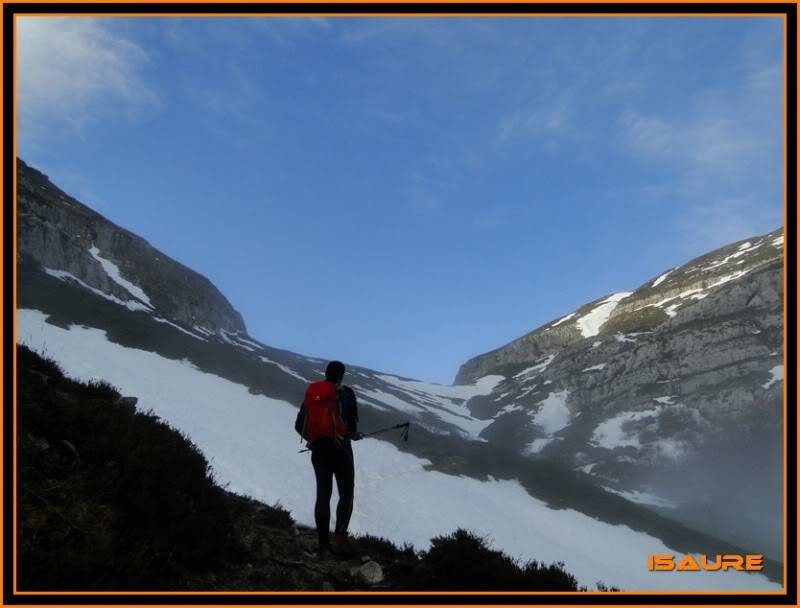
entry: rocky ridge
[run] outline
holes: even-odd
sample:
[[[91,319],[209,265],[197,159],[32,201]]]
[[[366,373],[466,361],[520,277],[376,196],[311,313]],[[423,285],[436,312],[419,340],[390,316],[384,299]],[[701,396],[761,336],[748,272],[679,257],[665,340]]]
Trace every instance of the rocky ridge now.
[[[739,528],[738,542],[758,543],[766,539],[773,554],[779,551],[781,478],[781,444],[783,389],[783,232],[779,231],[737,242],[664,272],[632,292],[613,294],[599,299],[500,348],[470,360],[460,370],[456,381],[465,384],[490,374],[504,377],[489,394],[471,399],[467,404],[474,417],[488,421],[479,437],[533,457],[558,461],[593,478],[596,482],[635,501],[664,509],[687,522],[712,526],[724,521],[733,528],[737,508],[724,506],[731,496],[761,515]]]
[[[59,189],[45,175],[17,159],[18,257],[29,256],[56,277],[66,281],[76,282],[126,306],[132,310],[141,310],[167,320],[175,321],[213,333],[246,331],[243,319],[216,287],[205,277],[179,263],[153,247],[142,238],[114,224]]]
[[[455,380],[456,384],[467,383],[504,365],[528,362],[578,342],[588,341],[589,346],[606,336],[653,331],[680,314],[682,321],[713,316],[743,309],[740,298],[725,304],[724,298],[714,297],[712,305],[696,306],[701,301],[727,284],[742,278],[753,271],[767,267],[777,274],[778,281],[766,286],[763,281],[749,289],[752,298],[744,303],[745,307],[780,309],[782,294],[780,272],[782,265],[783,231],[779,229],[766,235],[734,243],[697,258],[682,266],[668,270],[633,291],[606,295],[557,320],[548,323],[506,345],[471,359],[461,366]],[[758,290],[763,287],[769,288],[765,294]]]

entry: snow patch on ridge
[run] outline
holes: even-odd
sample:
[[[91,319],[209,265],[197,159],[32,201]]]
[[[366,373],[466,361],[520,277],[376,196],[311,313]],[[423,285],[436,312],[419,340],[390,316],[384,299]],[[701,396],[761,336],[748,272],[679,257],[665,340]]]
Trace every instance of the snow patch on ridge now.
[[[454,426],[462,433],[473,439],[479,439],[479,435],[493,420],[479,420],[473,417],[466,404],[472,397],[489,395],[499,383],[506,379],[503,375],[488,375],[480,378],[471,384],[450,386],[402,378],[385,374],[376,374],[376,378],[381,380],[408,396],[408,401],[397,396],[375,388],[367,392],[374,399],[397,409],[418,414],[430,414]],[[425,402],[425,407],[414,403],[419,401]]]
[[[153,316],[153,319],[157,322],[167,324],[192,337],[205,342],[209,341],[203,337],[193,333],[178,325],[166,319],[157,316]]]
[[[540,452],[550,443],[554,440],[551,436],[546,438],[538,438],[529,444],[522,452],[527,455],[536,454]]]
[[[308,382],[310,381],[297,373],[286,366],[271,360],[264,356],[259,356],[260,360],[265,363],[273,365],[277,367],[287,374],[296,378],[304,382]]]
[[[125,307],[132,311],[137,311],[152,312],[150,308],[138,301],[124,301],[110,294],[106,293],[87,284],[77,277],[66,271],[55,270],[47,268],[43,268],[45,273],[63,281],[69,280],[73,281],[86,289],[107,300]]]
[[[421,381],[400,378],[396,376],[384,374],[376,374],[376,377],[402,390],[436,396],[447,400],[458,399],[467,400],[476,396],[482,396],[490,394],[493,390],[506,377],[499,375],[489,375],[479,378],[473,384],[459,385],[443,385]],[[451,400],[448,404],[452,404]]]
[[[661,308],[669,317],[673,317],[677,315],[677,309],[686,304],[686,299],[699,300],[703,299],[709,295],[709,291],[728,282],[739,279],[749,273],[751,269],[738,270],[729,274],[725,275],[701,288],[695,288],[684,291],[676,295],[665,298],[655,303],[645,305],[634,309],[636,311],[651,307]],[[676,300],[677,301],[664,308],[665,305]],[[753,247],[738,254],[748,251],[752,251]],[[708,267],[703,270],[708,270],[713,267]],[[731,257],[737,257],[734,253]],[[714,266],[721,265],[721,263]]]
[[[263,345],[257,343],[253,341],[240,337],[237,336],[236,340],[240,343],[244,345],[248,345],[253,347],[258,350],[262,350],[264,349]]]
[[[603,324],[607,322],[611,314],[621,300],[629,296],[634,292],[623,292],[614,294],[601,302],[588,313],[577,320],[578,327],[585,338],[596,336]]]
[[[458,431],[471,438],[478,439],[478,435],[494,421],[492,419],[480,420],[473,418],[466,407],[443,399],[434,407],[420,405],[414,402],[424,398],[421,394],[406,393],[408,399],[376,388],[367,389],[360,387],[358,396],[364,395],[373,401],[396,410],[417,416],[424,415],[432,415],[449,424],[455,426]]]
[[[539,426],[550,436],[568,425],[570,417],[570,412],[566,404],[570,391],[564,390],[556,393],[551,393],[545,400],[541,402],[541,406],[533,418],[533,422]]]
[[[603,422],[596,427],[591,438],[591,442],[600,447],[608,449],[613,449],[619,447],[631,447],[640,448],[641,444],[638,437],[638,433],[625,431],[623,427],[632,422],[656,416],[661,412],[661,405],[649,410],[638,412],[625,412]]]
[[[99,262],[110,279],[122,287],[135,298],[146,304],[151,310],[153,307],[149,298],[141,288],[122,277],[119,268],[114,263],[107,259],[100,256],[100,250],[93,244],[89,251],[93,258]]]
[[[784,370],[783,365],[779,365],[774,367],[770,370],[772,377],[768,382],[762,385],[763,389],[768,389],[774,384],[778,383],[784,379]]]
[[[574,317],[577,313],[574,312],[562,318],[556,322],[551,325],[549,329],[557,326],[565,322]]]
[[[660,284],[672,273],[674,269],[671,269],[657,278],[652,284],[651,287],[656,287]]]
[[[730,261],[754,250],[759,248],[762,244],[762,242],[758,242],[757,244],[753,245],[748,241],[739,246],[736,252],[727,256],[724,258],[710,265],[703,268],[703,270],[712,270],[724,265]]]
[[[601,486],[607,491],[618,495],[634,503],[667,508],[678,508],[675,503],[652,494],[647,493],[634,490],[630,491],[621,491],[605,486]]]
[[[246,344],[241,343],[241,339],[238,337],[236,332],[232,333],[228,332],[222,328],[218,334],[221,339],[228,344],[254,353],[256,349],[251,347]],[[231,339],[232,335],[235,339]]]
[[[552,362],[556,356],[555,354],[549,355],[539,363],[533,366],[527,368],[519,372],[512,377],[517,378],[521,378],[524,380],[530,380],[532,375],[537,375],[544,371]]]
[[[360,393],[375,401],[387,405],[396,410],[414,414],[418,414],[425,411],[422,407],[402,399],[396,395],[384,391],[379,389],[370,389],[360,388]]]

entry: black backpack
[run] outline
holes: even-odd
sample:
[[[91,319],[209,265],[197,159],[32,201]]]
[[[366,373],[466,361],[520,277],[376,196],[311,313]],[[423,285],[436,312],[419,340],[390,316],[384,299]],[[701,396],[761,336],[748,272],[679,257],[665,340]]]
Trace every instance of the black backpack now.
[[[338,394],[341,413],[342,417],[349,432],[353,433],[357,431],[358,419],[358,410],[356,397],[354,392],[349,386],[342,386]]]
[[[304,404],[301,404],[296,418],[294,427],[297,433],[303,438],[305,438],[305,411]]]

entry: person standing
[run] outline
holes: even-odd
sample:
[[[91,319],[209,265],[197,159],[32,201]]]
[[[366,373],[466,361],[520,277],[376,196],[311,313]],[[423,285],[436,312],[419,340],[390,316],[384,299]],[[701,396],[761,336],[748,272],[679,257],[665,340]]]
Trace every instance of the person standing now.
[[[346,369],[343,363],[331,360],[325,371],[325,380],[311,383],[307,388],[296,426],[301,435],[308,441],[316,480],[316,497],[314,513],[318,539],[320,557],[329,552],[334,554],[351,552],[352,548],[348,534],[348,529],[353,507],[354,489],[354,461],[351,440],[360,440],[362,436],[357,429],[357,405],[355,395],[351,388],[342,385]],[[339,498],[337,505],[333,547],[330,538],[330,500],[332,496],[334,478],[336,482]]]

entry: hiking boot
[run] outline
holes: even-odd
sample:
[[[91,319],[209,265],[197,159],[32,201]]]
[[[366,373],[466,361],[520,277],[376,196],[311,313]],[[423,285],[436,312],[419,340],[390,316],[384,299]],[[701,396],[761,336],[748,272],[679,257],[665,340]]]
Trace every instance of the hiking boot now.
[[[334,534],[333,543],[334,550],[338,555],[347,556],[349,557],[355,555],[358,550],[357,545],[352,540],[347,532],[338,532]]]
[[[332,546],[330,542],[320,543],[317,550],[317,558],[320,560],[331,560],[340,559],[342,556],[338,548],[333,546]]]

